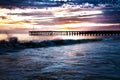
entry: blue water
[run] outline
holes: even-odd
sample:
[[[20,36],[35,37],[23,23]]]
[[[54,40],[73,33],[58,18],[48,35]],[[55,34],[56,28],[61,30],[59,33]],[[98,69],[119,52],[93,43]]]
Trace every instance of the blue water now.
[[[42,48],[26,49],[16,52],[8,52],[8,53],[4,55],[0,55],[0,80],[120,80],[120,40],[112,40],[108,41],[105,41],[85,43],[70,45],[61,46],[53,47]]]

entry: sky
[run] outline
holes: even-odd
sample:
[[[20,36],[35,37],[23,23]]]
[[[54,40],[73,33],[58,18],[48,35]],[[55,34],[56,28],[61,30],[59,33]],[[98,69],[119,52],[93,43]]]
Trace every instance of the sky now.
[[[47,7],[42,8],[38,7],[35,8],[36,5],[39,6],[44,3],[39,2],[41,1],[46,3],[44,5],[50,5],[45,2],[47,2],[50,3],[53,5],[53,3],[49,2],[47,1],[49,0],[0,0],[1,1],[0,6],[1,4],[0,13],[0,32],[18,33],[25,33],[29,31],[34,29],[37,30],[78,30],[82,31],[95,30],[120,30],[120,11],[118,8],[117,10],[112,8],[112,9],[110,8],[104,9],[106,6],[105,2],[110,3],[113,1],[111,0],[75,0],[72,2],[80,3],[82,4],[73,5],[63,4],[62,2],[62,5],[55,7]],[[30,7],[22,8],[21,8],[15,5],[25,6],[29,6]],[[105,4],[97,5],[97,6],[93,3],[101,3],[101,1]],[[4,8],[8,6],[12,6],[14,8]],[[115,0],[114,0],[112,4],[116,3],[115,2]],[[87,3],[82,3],[85,1]],[[35,6],[30,6],[34,4]],[[2,7],[3,6],[5,7]]]
[[[113,5],[114,3],[118,3],[119,2],[119,0],[0,0],[0,4],[1,6],[37,6],[38,8],[39,6],[43,6],[43,5],[46,6],[46,3],[47,5],[56,5],[56,4],[53,3],[53,2],[50,1],[56,1],[57,3],[59,3],[59,4],[61,3],[62,4],[67,2],[74,2],[74,3],[79,3],[80,5],[82,3],[88,2],[88,3],[99,4],[99,3],[112,3]],[[43,2],[42,4],[41,2]],[[47,4],[48,2],[49,4]],[[58,5],[58,4],[57,5]]]

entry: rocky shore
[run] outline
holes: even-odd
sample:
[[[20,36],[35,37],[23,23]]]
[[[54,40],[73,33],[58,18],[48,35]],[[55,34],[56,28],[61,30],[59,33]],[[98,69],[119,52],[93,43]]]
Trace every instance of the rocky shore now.
[[[19,49],[32,48],[38,48],[47,47],[51,47],[65,45],[69,45],[82,43],[93,42],[105,40],[108,40],[106,39],[86,39],[72,40],[71,39],[65,40],[49,40],[38,42],[31,41],[23,42],[17,41],[19,40],[15,37],[11,37],[13,38],[9,38],[6,42],[6,40],[1,40],[0,43],[0,52],[6,52],[13,51],[14,48],[14,51],[21,50]]]

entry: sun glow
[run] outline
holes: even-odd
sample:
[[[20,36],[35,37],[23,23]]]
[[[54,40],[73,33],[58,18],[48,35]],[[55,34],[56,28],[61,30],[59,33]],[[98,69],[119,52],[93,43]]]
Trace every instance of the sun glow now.
[[[118,23],[119,24],[114,24],[100,23],[94,23],[85,22],[81,23],[73,23],[69,24],[57,25],[58,28],[62,30],[69,30],[73,28],[87,27],[98,27],[105,26],[103,27],[112,26],[119,26],[120,24]]]
[[[49,8],[40,8],[42,9],[36,8],[29,8],[21,9],[17,8],[13,9],[0,9],[0,27],[5,26],[7,26],[7,28],[11,28],[12,25],[12,28],[30,28],[32,29],[34,25],[34,28],[41,30],[72,30],[76,28],[78,31],[78,28],[85,27],[89,27],[87,28],[93,27],[97,28],[98,27],[105,26],[103,27],[114,26],[119,26],[120,24],[118,23],[113,23],[115,24],[109,23],[103,23],[97,22],[99,23],[94,22],[86,21],[88,19],[92,19],[97,18],[99,14],[103,14],[103,12],[102,10],[90,9],[83,9],[85,10],[78,8],[70,8],[64,7],[66,8],[60,7],[53,7]],[[4,29],[6,29],[5,27]]]

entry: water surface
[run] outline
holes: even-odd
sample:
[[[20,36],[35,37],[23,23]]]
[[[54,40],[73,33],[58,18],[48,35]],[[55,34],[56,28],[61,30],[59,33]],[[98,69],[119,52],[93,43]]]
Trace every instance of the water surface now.
[[[34,80],[39,79],[41,80],[43,78],[46,80],[46,78],[53,78],[50,80],[55,80],[53,79],[60,80],[84,80],[119,80],[120,78],[120,51],[119,53],[120,45],[120,40],[114,40],[112,41],[103,41],[99,42],[87,43],[71,45],[62,46],[54,47],[43,48],[27,49],[18,52],[12,53],[14,52],[9,52],[5,55],[0,55],[0,79],[3,80]]]

